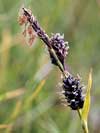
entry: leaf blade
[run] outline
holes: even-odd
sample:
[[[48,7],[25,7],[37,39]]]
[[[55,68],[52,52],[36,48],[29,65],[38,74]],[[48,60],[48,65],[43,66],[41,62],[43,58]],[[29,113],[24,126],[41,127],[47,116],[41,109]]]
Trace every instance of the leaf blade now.
[[[82,119],[85,121],[87,121],[88,116],[90,107],[90,93],[92,85],[92,69],[91,69],[89,74],[88,83],[86,95],[83,108],[82,111]]]

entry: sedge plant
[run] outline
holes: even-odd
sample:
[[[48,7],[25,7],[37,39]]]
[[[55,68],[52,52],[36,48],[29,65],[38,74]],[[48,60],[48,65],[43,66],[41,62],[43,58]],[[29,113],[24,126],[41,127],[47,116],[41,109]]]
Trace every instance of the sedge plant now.
[[[31,11],[23,7],[22,9],[21,7],[21,11],[19,15],[19,24],[25,26],[25,29],[23,33],[25,37],[28,33],[29,39],[28,43],[29,43],[31,46],[34,41],[37,35],[44,43],[46,46],[47,47],[50,58],[52,64],[58,67],[61,72],[62,76],[63,74],[62,83],[62,89],[63,91],[61,92],[64,97],[66,101],[66,103],[71,109],[72,110],[77,111],[81,120],[82,126],[84,133],[88,133],[88,126],[87,121],[90,105],[90,91],[92,83],[92,72],[89,73],[89,77],[88,84],[85,97],[83,94],[83,90],[84,86],[81,85],[80,81],[80,77],[78,76],[74,77],[71,73],[70,74],[66,68],[65,61],[66,56],[68,55],[69,47],[68,42],[65,42],[64,39],[64,35],[60,35],[60,33],[52,34],[52,35],[50,38],[46,33],[43,29],[42,29],[37,20],[31,12]]]

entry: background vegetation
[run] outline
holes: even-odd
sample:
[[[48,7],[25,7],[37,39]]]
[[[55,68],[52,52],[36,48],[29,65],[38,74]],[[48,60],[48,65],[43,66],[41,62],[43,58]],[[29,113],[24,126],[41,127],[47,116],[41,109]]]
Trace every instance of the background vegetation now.
[[[70,49],[68,57],[66,59],[68,66],[68,68],[75,76],[78,72],[82,78],[82,82],[87,85],[88,74],[91,67],[93,68],[93,85],[91,94],[92,98],[92,102],[89,117],[89,129],[91,133],[100,133],[100,68],[100,31],[100,0],[75,0],[77,1],[69,0],[6,0],[0,0],[0,133],[8,133],[12,132],[17,133],[76,133],[82,132],[80,121],[77,112],[72,111],[67,107],[62,106],[56,92],[58,91],[59,85],[57,84],[61,82],[61,76],[59,70],[58,70],[50,64],[49,56],[45,49],[44,45],[38,38],[33,45],[33,47],[29,47],[26,43],[21,33],[21,29],[17,21],[18,11],[23,3],[26,7],[30,7],[42,26],[48,34],[59,32],[65,35],[65,40],[69,42]],[[40,93],[36,96],[37,93],[36,90],[40,90],[41,89]]]

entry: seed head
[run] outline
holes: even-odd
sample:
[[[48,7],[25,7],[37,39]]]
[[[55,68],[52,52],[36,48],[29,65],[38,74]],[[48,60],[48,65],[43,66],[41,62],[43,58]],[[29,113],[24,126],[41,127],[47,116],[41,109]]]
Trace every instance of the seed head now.
[[[68,53],[69,48],[68,43],[69,42],[65,42],[64,39],[64,35],[60,35],[60,33],[55,33],[57,34],[53,34],[51,38],[50,39],[50,40],[52,47],[55,51],[58,58],[64,67],[64,60],[66,56]],[[53,64],[57,65],[57,63],[53,57],[52,56],[51,54],[50,57],[51,55],[51,60]]]
[[[84,98],[82,94],[82,88],[84,87],[80,86],[80,80],[77,78],[72,77],[74,76],[69,75],[67,78],[63,79],[63,88],[65,92],[63,94],[65,95],[65,99],[67,99],[68,105],[73,109],[71,110],[76,110],[82,108],[84,103]]]

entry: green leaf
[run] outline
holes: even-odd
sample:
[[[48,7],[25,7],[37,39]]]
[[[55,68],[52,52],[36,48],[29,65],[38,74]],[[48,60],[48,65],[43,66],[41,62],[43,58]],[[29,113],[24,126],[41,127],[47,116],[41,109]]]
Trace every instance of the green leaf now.
[[[81,109],[82,113],[81,111],[82,115],[81,113],[82,117],[81,115],[82,119],[83,120],[87,122],[88,115],[90,107],[90,92],[92,85],[92,69],[91,69],[89,74],[88,83],[86,95],[84,105],[82,111]]]

